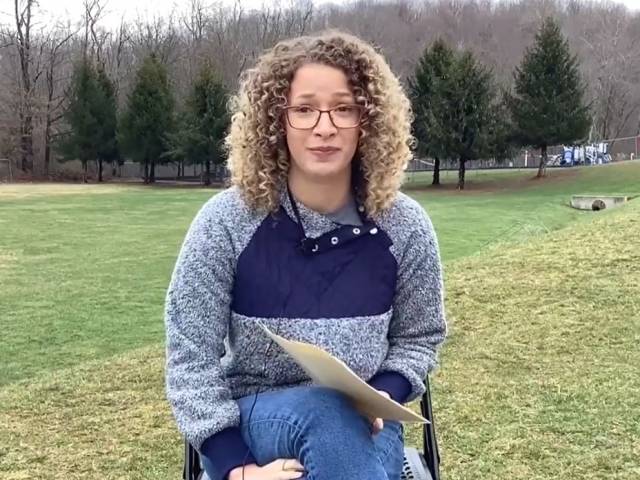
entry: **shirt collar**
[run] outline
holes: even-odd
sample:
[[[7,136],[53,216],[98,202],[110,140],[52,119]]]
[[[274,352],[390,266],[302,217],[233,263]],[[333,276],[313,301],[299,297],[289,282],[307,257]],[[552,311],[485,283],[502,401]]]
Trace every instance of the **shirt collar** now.
[[[294,199],[298,208],[305,232],[308,237],[317,237],[336,228],[336,225],[333,221],[323,214],[307,207],[300,202]],[[286,187],[280,190],[280,202],[286,213],[293,221],[297,223],[296,217],[290,202]]]

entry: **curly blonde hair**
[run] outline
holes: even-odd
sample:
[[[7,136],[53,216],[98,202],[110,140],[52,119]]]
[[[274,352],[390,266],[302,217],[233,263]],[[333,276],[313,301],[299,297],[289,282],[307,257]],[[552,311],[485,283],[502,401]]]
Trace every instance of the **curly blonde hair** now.
[[[259,58],[255,67],[244,71],[241,77],[238,93],[230,99],[231,126],[225,141],[232,184],[238,186],[249,206],[274,211],[279,207],[281,190],[286,184],[290,163],[281,110],[286,105],[288,92],[296,70],[305,63],[319,63],[338,68],[344,72],[357,102],[365,107],[358,146],[352,163],[357,196],[371,216],[378,214],[390,206],[404,178],[404,171],[412,155],[411,151],[414,141],[411,131],[412,114],[410,104],[397,77],[393,73],[385,60],[372,46],[355,36],[334,30],[329,30],[316,35],[303,36],[279,42]]]

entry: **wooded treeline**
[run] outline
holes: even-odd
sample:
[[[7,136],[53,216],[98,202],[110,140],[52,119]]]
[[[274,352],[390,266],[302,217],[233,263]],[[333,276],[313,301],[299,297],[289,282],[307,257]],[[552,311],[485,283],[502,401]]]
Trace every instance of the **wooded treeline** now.
[[[591,139],[604,139],[637,134],[639,130],[640,96],[639,67],[640,16],[615,3],[580,1],[543,1],[496,2],[467,0],[431,1],[357,1],[341,6],[327,5],[316,8],[310,0],[301,0],[259,11],[246,11],[239,2],[227,7],[196,0],[165,18],[142,19],[111,30],[104,27],[104,0],[86,0],[84,15],[65,24],[48,24],[34,0],[16,0],[0,22],[0,158],[12,159],[24,175],[46,176],[54,156],[61,161],[68,157],[60,146],[72,123],[70,108],[73,96],[74,72],[83,61],[108,80],[119,118],[125,118],[140,78],[140,70],[151,58],[165,71],[174,125],[172,140],[162,153],[164,162],[185,159],[186,131],[196,114],[198,82],[208,84],[210,93],[200,97],[213,108],[211,99],[236,89],[239,72],[253,63],[258,55],[280,39],[333,27],[353,33],[377,45],[408,89],[422,55],[439,38],[456,53],[471,52],[474,61],[491,73],[494,91],[513,91],[514,72],[545,18],[553,17],[577,60],[580,75],[586,89],[585,102],[590,105]],[[199,158],[220,159],[216,138],[199,138]],[[135,152],[123,150],[110,154],[117,159],[156,155],[152,152]]]

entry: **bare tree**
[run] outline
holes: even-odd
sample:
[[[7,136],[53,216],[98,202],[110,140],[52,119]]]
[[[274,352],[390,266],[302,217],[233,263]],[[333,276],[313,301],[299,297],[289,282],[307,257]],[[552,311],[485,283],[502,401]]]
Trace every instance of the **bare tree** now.
[[[109,36],[109,34],[97,26],[104,14],[104,7],[100,0],[84,0],[84,22],[85,26],[84,43],[84,57],[95,58],[96,64],[102,67],[103,63],[102,53],[105,43]]]
[[[104,68],[110,72],[110,76],[113,80],[116,98],[119,98],[119,94],[123,80],[130,72],[130,65],[132,61],[130,56],[131,36],[129,32],[129,26],[122,19],[116,32],[110,35],[110,42],[105,53],[105,61]]]
[[[210,54],[228,86],[235,87],[238,76],[248,63],[247,47],[243,44],[249,39],[245,39],[245,13],[239,0],[235,0],[231,8],[218,7],[210,26]]]
[[[65,29],[58,27],[44,44],[46,49],[47,61],[45,76],[46,76],[46,93],[44,137],[44,174],[48,176],[50,166],[52,141],[54,137],[53,126],[62,119],[63,115],[62,107],[65,100],[64,92],[60,85],[62,79],[58,75],[58,71],[61,63],[65,61],[63,48],[72,38],[76,32],[71,31],[69,27]]]
[[[132,42],[141,54],[140,59],[152,53],[165,64],[170,64],[175,60],[178,44],[180,39],[174,21],[173,14],[166,19],[161,17],[155,17],[144,22],[140,19],[136,22],[139,28],[132,35]]]
[[[211,7],[207,5],[201,0],[191,0],[188,11],[179,16],[179,26],[185,30],[185,34],[180,43],[180,47],[183,53],[180,63],[185,65],[186,69],[182,69],[182,74],[177,80],[178,88],[182,91],[186,91],[193,82],[206,56],[205,50],[206,36],[213,18]]]
[[[615,4],[608,4],[595,11],[589,12],[592,19],[581,33],[580,37],[591,60],[585,69],[593,99],[594,125],[594,132],[597,138],[604,139],[620,137],[633,116],[637,114],[640,106],[635,79],[638,77],[640,57],[638,50],[640,37],[630,32],[630,18],[625,8]]]
[[[15,29],[15,36],[14,43],[19,57],[20,71],[19,81],[20,91],[19,117],[20,133],[20,168],[24,173],[33,171],[33,104],[34,84],[31,69],[32,63],[31,38],[33,23],[33,8],[36,4],[35,0],[14,0]]]

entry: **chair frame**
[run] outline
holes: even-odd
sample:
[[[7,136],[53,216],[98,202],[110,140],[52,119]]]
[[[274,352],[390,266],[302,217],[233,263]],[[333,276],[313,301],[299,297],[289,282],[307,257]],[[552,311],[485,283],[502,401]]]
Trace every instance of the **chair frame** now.
[[[432,480],[440,480],[439,465],[440,467],[440,455],[436,436],[429,380],[427,377],[424,382],[426,388],[420,402],[420,406],[421,414],[431,423],[423,424],[423,450],[422,455],[428,472],[431,476]],[[184,455],[183,480],[201,480],[203,471],[200,465],[199,452],[185,440],[184,445]]]

